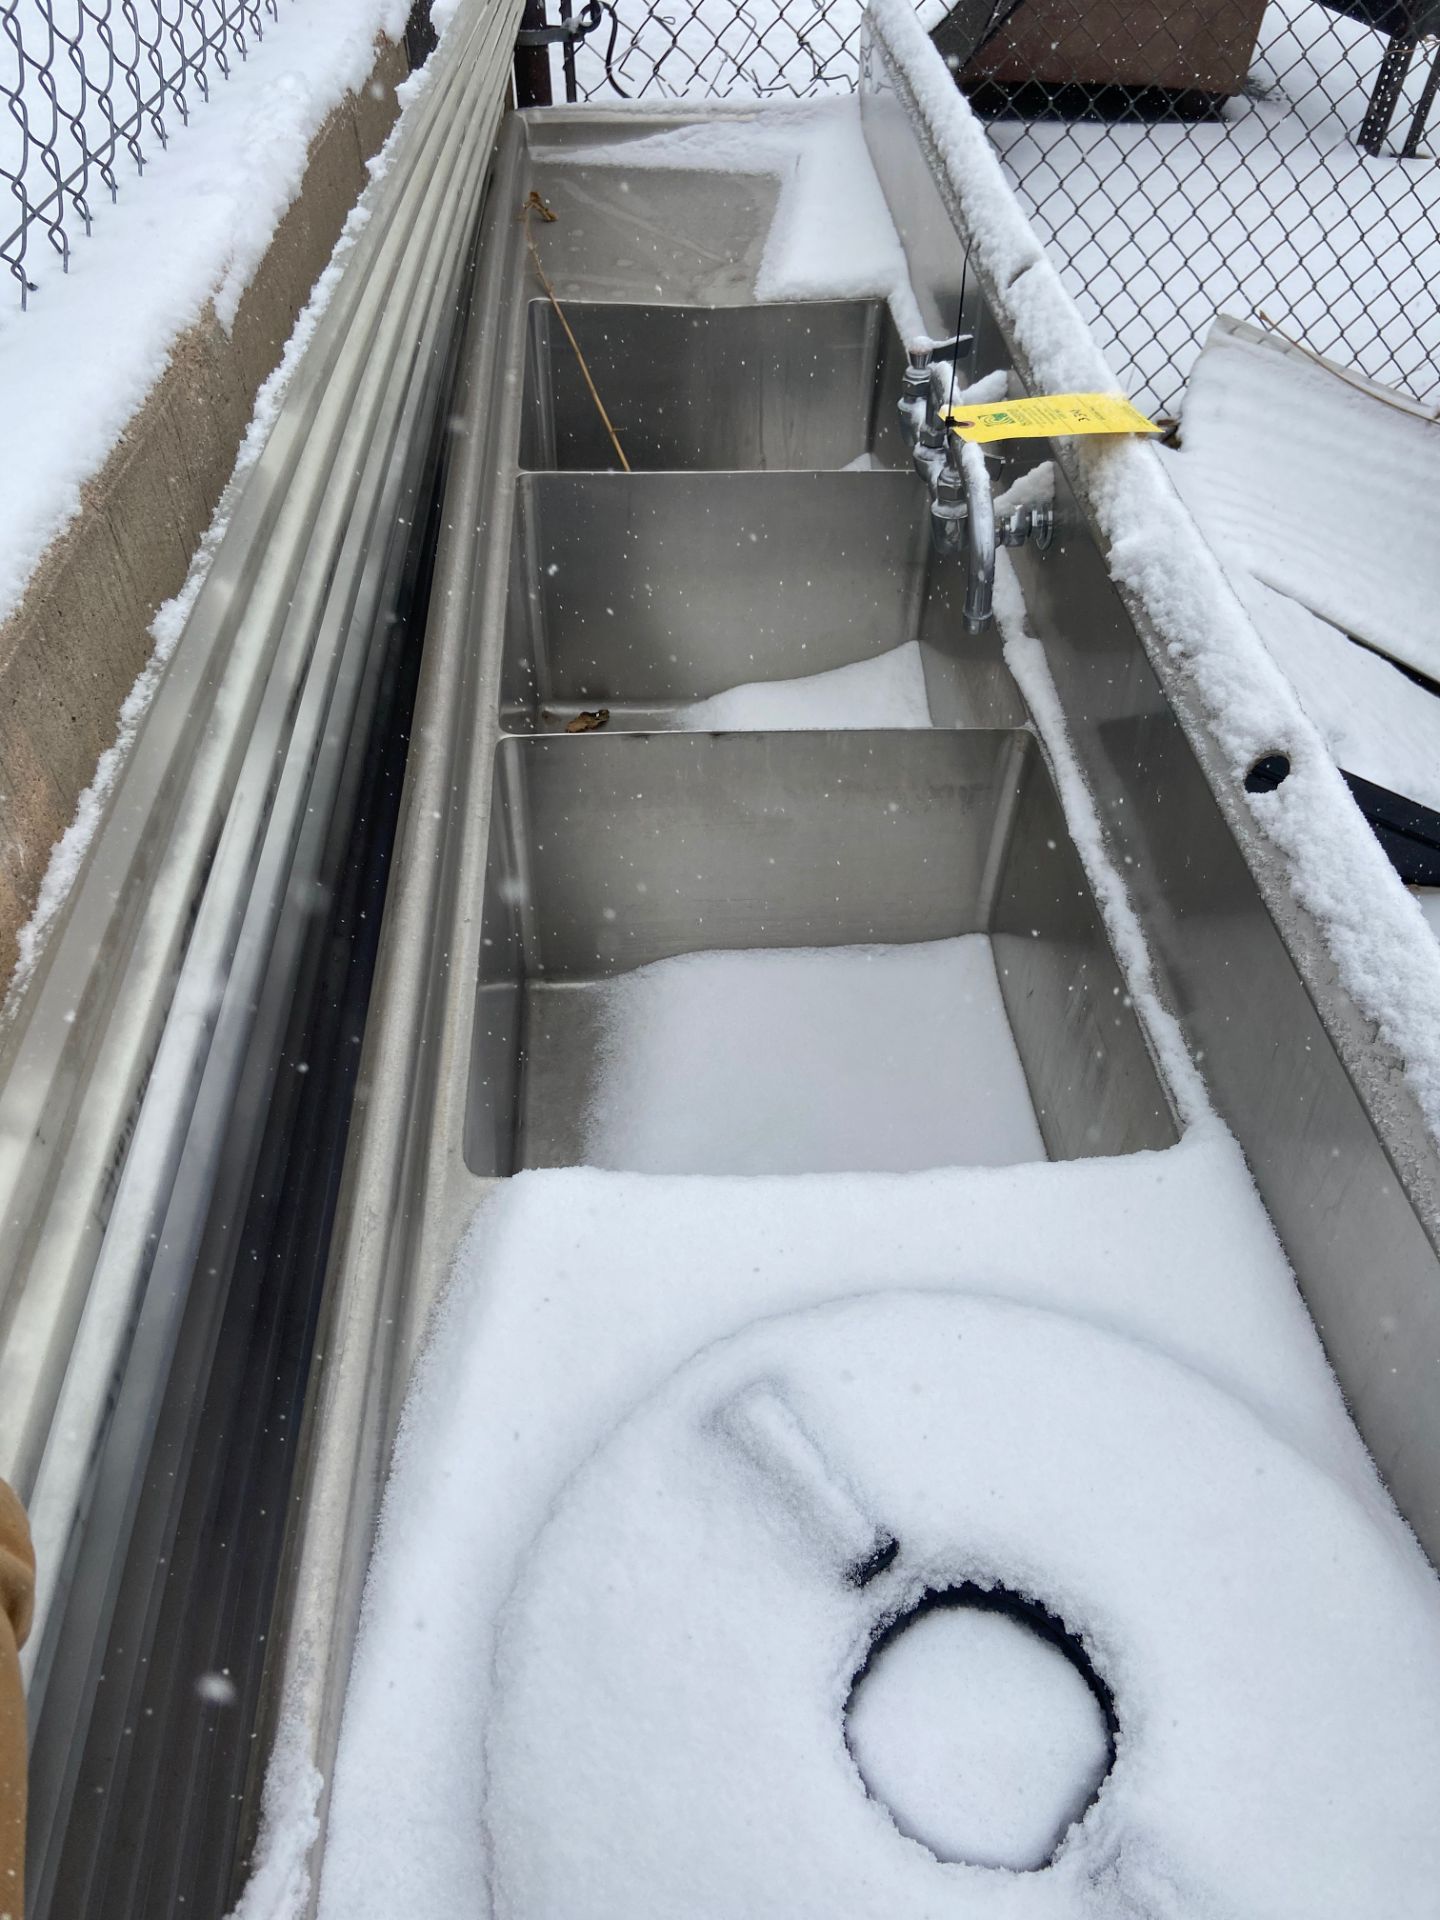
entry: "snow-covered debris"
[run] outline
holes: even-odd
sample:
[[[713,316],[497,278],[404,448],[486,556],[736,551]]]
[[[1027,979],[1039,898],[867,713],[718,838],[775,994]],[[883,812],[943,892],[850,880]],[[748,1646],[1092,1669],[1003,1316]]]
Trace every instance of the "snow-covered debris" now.
[[[1212,331],[1187,389],[1181,452],[1164,455],[1168,469],[1276,662],[1290,682],[1340,767],[1419,802],[1440,809],[1440,700],[1390,661],[1440,676],[1440,541],[1435,538],[1433,502],[1440,496],[1440,422],[1239,322],[1221,320]]]
[[[1228,573],[1243,572],[1382,654],[1440,680],[1440,542],[1436,530],[1436,503],[1440,496],[1440,422],[1394,396],[1355,382],[1274,337],[1224,318],[1213,327],[1189,381],[1183,412],[1182,453],[1173,460],[1173,478]]]
[[[855,728],[927,728],[931,723],[919,642],[910,641],[883,654],[812,675],[789,679],[747,682],[676,710],[674,725],[690,730],[766,731],[792,729]]]

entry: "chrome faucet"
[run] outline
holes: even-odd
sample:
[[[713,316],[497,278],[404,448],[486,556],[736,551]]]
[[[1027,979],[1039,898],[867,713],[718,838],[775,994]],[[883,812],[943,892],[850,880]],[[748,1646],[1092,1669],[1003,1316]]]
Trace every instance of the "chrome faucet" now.
[[[1049,544],[1053,525],[1052,509],[1041,504],[1022,504],[997,517],[985,454],[980,444],[965,441],[947,423],[937,384],[937,363],[949,364],[973,345],[973,336],[960,335],[950,341],[909,348],[898,407],[902,433],[929,495],[932,544],[940,555],[967,554],[967,578],[963,612],[965,630],[977,634],[992,620],[996,547],[1021,545],[1028,539],[1042,550]]]
[[[907,365],[902,378],[902,393],[898,405],[902,433],[919,475],[925,479],[933,500],[938,476],[946,464],[946,430],[941,417],[942,403],[937,384],[948,367],[952,386],[956,359],[973,348],[973,335],[960,334],[944,342],[927,342],[907,348]]]

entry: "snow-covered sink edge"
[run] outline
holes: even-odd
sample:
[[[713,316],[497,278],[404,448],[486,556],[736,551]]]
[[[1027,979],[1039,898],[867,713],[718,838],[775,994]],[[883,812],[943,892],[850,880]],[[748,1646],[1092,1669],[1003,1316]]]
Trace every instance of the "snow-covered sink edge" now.
[[[1093,515],[1108,550],[1108,564],[1154,665],[1306,979],[1325,1024],[1372,1113],[1388,1113],[1387,1143],[1404,1151],[1406,1098],[1384,1049],[1392,1049],[1433,1147],[1440,1138],[1440,949],[1356,807],[1318,733],[1274,663],[1150,445],[1119,438],[1056,443],[1068,478]],[[985,134],[905,0],[871,0],[866,33],[878,44],[926,150],[939,184],[1031,392],[1116,390],[1116,381],[1015,199]],[[1289,756],[1293,771],[1277,793],[1251,796],[1243,791],[1242,774],[1259,757],[1278,748]],[[1374,1031],[1380,1047],[1327,988],[1332,972]]]

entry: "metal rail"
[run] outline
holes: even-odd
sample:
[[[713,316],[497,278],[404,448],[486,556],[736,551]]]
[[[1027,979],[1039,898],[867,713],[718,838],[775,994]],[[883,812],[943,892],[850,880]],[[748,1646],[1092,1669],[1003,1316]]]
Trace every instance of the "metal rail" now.
[[[29,1499],[42,1570],[36,1625],[27,1655],[35,1733],[31,1847],[37,1912],[44,1908],[172,1357],[196,1275],[195,1259],[241,1079],[283,1033],[284,982],[272,977],[273,953],[332,815],[347,735],[392,580],[389,534],[433,417],[498,116],[518,8],[474,3],[441,48],[428,90],[397,134],[387,174],[368,195],[369,216],[290,386],[261,458],[237,497],[231,524],[52,943],[5,1036],[0,1059],[0,1197],[10,1229],[0,1264],[0,1469]]]
[[[500,483],[489,461],[493,432],[518,431],[519,393],[504,377],[515,348],[495,319],[519,262],[522,145],[514,122],[501,143],[479,245],[476,289],[456,411],[464,423],[447,493],[413,733],[425,746],[410,762],[346,1170],[317,1345],[324,1357],[313,1372],[296,1479],[287,1615],[279,1621],[260,1751],[284,1746],[282,1792],[312,1769],[320,1779],[318,1859],[361,1599],[393,1435],[414,1354],[456,1224],[416,1199],[451,1033],[435,1031],[434,1012],[456,981],[471,979],[464,953],[425,934],[441,923],[459,863],[453,822],[476,811],[463,803],[475,767],[488,768],[490,753],[472,731],[474,716],[491,738],[498,732],[498,680],[485,699],[475,689],[474,626],[498,611],[473,606],[469,589],[482,534],[494,515]],[[420,1240],[435,1250],[428,1264],[415,1255]],[[479,946],[479,911],[467,937]]]

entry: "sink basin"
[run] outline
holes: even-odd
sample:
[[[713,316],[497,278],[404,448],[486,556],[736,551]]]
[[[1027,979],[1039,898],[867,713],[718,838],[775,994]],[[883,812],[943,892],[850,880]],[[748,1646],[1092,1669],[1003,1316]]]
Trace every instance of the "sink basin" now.
[[[910,472],[736,473],[532,474],[520,479],[502,672],[502,723],[512,733],[563,729],[581,710],[608,709],[612,730],[670,726],[679,708],[745,682],[803,677],[877,657],[909,640],[920,640],[931,716],[937,725],[1015,725],[1025,719],[1022,703],[1001,657],[999,634],[966,635],[958,613],[964,585],[959,562],[939,559],[930,551],[922,485]]]
[[[853,301],[698,308],[572,301],[563,310],[632,469],[841,469],[870,452],[892,467],[908,466],[892,408],[899,389],[899,345],[883,301]],[[530,303],[520,464],[524,469],[607,470],[621,466],[554,307],[544,298]]]
[[[987,731],[637,734],[510,738],[499,742],[483,913],[482,952],[465,1133],[466,1163],[482,1176],[585,1161],[587,1118],[606,1046],[606,984],[634,969],[681,954],[929,942],[973,934],[988,936],[1002,1000],[1046,1154],[1053,1159],[1125,1152],[1174,1142],[1173,1120],[1033,736],[1023,729]],[[957,1103],[985,1097],[960,1076],[950,1090]],[[902,1103],[919,1089],[898,1083],[889,1096]]]
[[[646,168],[637,175],[621,167],[586,165],[578,156],[559,161],[536,158],[532,175],[534,189],[555,216],[554,222],[533,221],[532,232],[546,272],[562,302],[656,300],[708,306],[753,301],[756,279],[780,190],[776,175],[710,174],[693,169]]]

